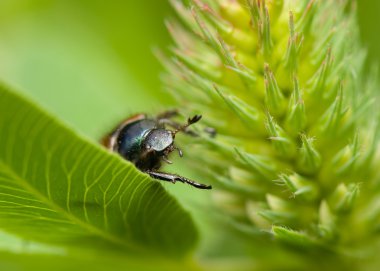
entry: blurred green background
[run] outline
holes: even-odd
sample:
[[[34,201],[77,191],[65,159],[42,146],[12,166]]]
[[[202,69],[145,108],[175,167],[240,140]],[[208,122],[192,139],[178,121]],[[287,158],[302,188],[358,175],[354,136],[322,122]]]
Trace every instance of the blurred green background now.
[[[97,138],[117,121],[133,112],[149,109],[153,112],[163,108],[162,103],[165,99],[160,90],[158,75],[160,66],[151,52],[152,46],[165,47],[168,42],[168,37],[163,24],[163,18],[170,13],[168,3],[164,1],[116,1],[84,0],[80,1],[70,0],[0,0],[0,73],[3,80],[19,87],[52,112],[81,132],[93,138]]]
[[[368,65],[374,65],[379,66],[380,56],[380,37],[379,32],[378,21],[380,10],[380,1],[374,0],[358,0],[358,15],[361,33],[363,45],[368,48]]]
[[[164,25],[164,19],[174,15],[167,0],[123,1],[79,0],[0,0],[0,78],[5,82],[14,86],[31,97],[49,111],[79,132],[95,141],[122,119],[132,113],[139,112],[155,113],[175,106],[171,98],[162,90],[159,78],[162,69],[152,52],[153,47],[164,49],[170,46],[170,39]],[[369,49],[368,65],[379,65],[380,55],[380,37],[378,33],[378,15],[380,11],[380,1],[372,0],[358,0],[358,12],[363,42]],[[205,193],[190,193],[187,186],[165,185],[183,203],[194,212],[202,205],[206,205],[209,198]],[[207,228],[207,223],[203,223],[203,231],[217,233]],[[183,159],[177,168],[186,169]],[[201,216],[196,216],[198,225],[202,222]],[[194,174],[184,171],[186,176]]]
[[[170,43],[170,39],[164,25],[165,18],[174,16],[167,0],[123,1],[77,0],[0,0],[0,75],[3,80],[26,92],[50,111],[89,137],[96,139],[118,120],[133,112],[140,111],[158,112],[171,102],[170,97],[161,88],[159,77],[161,67],[152,52],[152,48],[167,48]],[[378,34],[377,15],[380,10],[380,2],[373,0],[359,0],[358,11],[364,44],[369,48],[369,60],[376,63],[380,58],[380,38]]]

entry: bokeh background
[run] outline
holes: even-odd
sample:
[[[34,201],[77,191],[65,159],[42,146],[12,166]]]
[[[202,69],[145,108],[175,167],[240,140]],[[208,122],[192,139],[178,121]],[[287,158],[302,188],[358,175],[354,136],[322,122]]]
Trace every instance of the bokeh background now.
[[[0,0],[0,79],[26,94],[75,130],[94,141],[96,141],[119,121],[130,114],[137,112],[155,113],[175,106],[174,102],[161,86],[159,75],[163,70],[152,52],[155,47],[165,51],[170,45],[170,38],[165,28],[164,20],[174,15],[167,0],[144,0],[138,1],[126,0]],[[368,67],[379,65],[380,55],[380,40],[378,19],[380,12],[380,0],[358,0],[358,14],[363,44],[368,47]],[[205,213],[198,210],[209,203],[209,196],[203,193],[190,193],[187,186],[164,184],[166,188],[173,194],[191,211],[207,237],[202,246],[204,251],[212,254],[212,247],[217,245],[217,233],[203,219]],[[185,158],[178,162],[174,171],[180,171],[183,175],[196,177],[196,173],[187,171]]]
[[[80,0],[0,0],[0,78],[26,92],[35,100],[79,131],[92,138],[100,137],[107,125],[113,126],[115,121],[132,112],[143,111],[156,112],[174,103],[161,87],[159,76],[162,70],[152,51],[155,48],[166,49],[170,44],[170,38],[164,26],[164,19],[174,15],[167,0],[122,1]],[[363,42],[369,48],[369,61],[377,64],[380,58],[380,35],[378,35],[378,16],[380,9],[380,2],[375,0],[359,0],[358,5],[358,12]]]

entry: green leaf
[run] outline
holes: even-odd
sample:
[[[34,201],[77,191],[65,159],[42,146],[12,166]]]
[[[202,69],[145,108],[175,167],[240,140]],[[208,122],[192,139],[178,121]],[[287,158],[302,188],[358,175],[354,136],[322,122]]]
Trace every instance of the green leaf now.
[[[15,271],[25,270],[32,271],[55,270],[86,270],[90,268],[92,271],[99,270],[109,270],[111,265],[113,271],[136,270],[146,271],[193,270],[197,270],[191,262],[187,261],[177,261],[153,255],[149,255],[149,261],[144,260],[146,255],[127,254],[123,251],[108,249],[109,248],[102,249],[98,247],[85,249],[81,246],[62,247],[55,245],[49,245],[35,242],[27,241],[0,231],[0,270]]]
[[[135,258],[127,257],[124,255],[115,255],[105,252],[107,256],[105,257],[99,253],[94,255],[89,255],[92,257],[87,257],[78,251],[80,255],[65,255],[64,257],[61,255],[35,254],[30,254],[26,253],[20,254],[15,254],[4,252],[0,253],[0,270],[15,271],[25,270],[32,271],[47,271],[54,270],[58,271],[75,270],[88,270],[90,265],[91,271],[99,271],[110,270],[111,266],[113,271],[135,270],[144,271],[165,271],[188,270],[198,270],[190,267],[185,269],[183,265],[175,264],[157,259],[150,259],[147,261],[141,258],[137,260]]]
[[[150,180],[147,175],[142,174],[131,164],[123,160],[115,154],[111,154],[101,147],[88,142],[71,131],[23,98],[3,86],[0,87],[0,224],[2,229],[24,237],[44,242],[69,243],[86,246],[105,245],[138,252],[155,251],[167,255],[182,255],[194,246],[198,236],[191,218],[172,197],[167,194],[159,182]]]

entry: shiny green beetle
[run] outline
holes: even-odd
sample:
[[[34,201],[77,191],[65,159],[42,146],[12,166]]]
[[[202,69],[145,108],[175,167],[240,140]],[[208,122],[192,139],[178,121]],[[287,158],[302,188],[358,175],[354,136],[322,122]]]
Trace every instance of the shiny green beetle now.
[[[201,119],[201,115],[196,115],[188,120],[186,124],[182,125],[170,119],[176,115],[178,111],[168,111],[159,115],[155,118],[149,118],[144,114],[133,115],[121,123],[109,134],[102,139],[102,144],[110,150],[119,154],[124,158],[134,163],[137,168],[143,172],[149,174],[152,178],[164,181],[168,181],[174,183],[178,181],[189,184],[200,189],[209,189],[213,188],[209,185],[202,184],[178,175],[159,171],[162,160],[170,164],[173,163],[168,159],[168,155],[176,149],[181,157],[183,156],[182,150],[174,145],[175,135],[179,132],[183,132],[190,135],[197,135],[187,128]],[[171,126],[174,130],[169,130],[164,127]]]

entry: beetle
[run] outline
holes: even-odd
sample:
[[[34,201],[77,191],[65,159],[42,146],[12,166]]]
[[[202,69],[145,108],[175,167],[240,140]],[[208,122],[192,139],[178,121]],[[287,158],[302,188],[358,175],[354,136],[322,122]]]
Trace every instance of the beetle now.
[[[144,114],[137,114],[130,117],[123,121],[113,130],[102,139],[101,143],[109,150],[117,153],[134,164],[139,170],[150,175],[152,178],[164,181],[168,181],[174,183],[178,181],[188,184],[200,189],[211,189],[213,186],[199,183],[179,175],[159,171],[163,161],[169,164],[173,163],[168,159],[168,155],[175,150],[178,151],[179,157],[183,156],[183,151],[174,144],[175,136],[179,131],[192,136],[197,136],[196,133],[188,129],[189,126],[197,122],[201,119],[202,115],[196,115],[191,118],[188,118],[187,123],[182,125],[171,119],[179,113],[175,110],[160,113],[156,118],[151,118]],[[175,130],[167,130],[166,126],[169,126]]]

